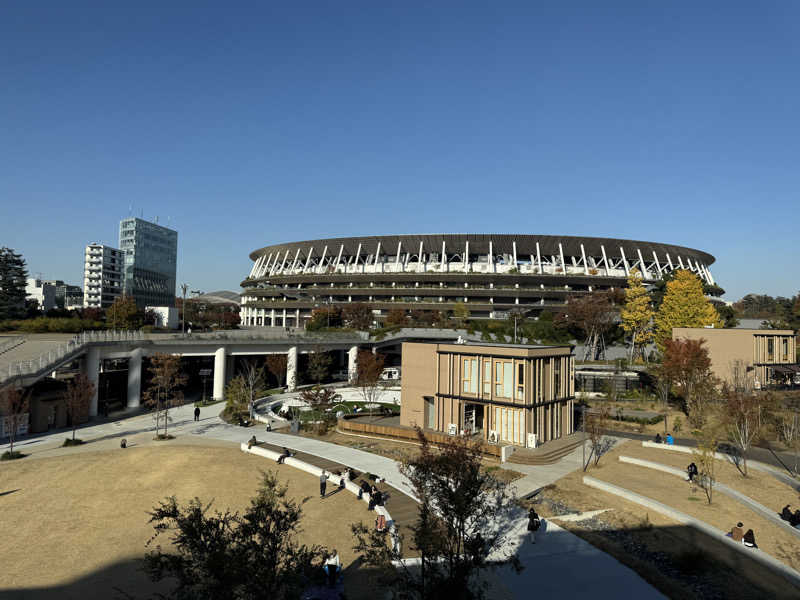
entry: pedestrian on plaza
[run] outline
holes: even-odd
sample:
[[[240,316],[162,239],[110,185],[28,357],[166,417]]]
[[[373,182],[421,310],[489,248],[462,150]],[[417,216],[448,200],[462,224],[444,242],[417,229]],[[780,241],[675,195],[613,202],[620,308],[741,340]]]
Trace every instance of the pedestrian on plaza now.
[[[538,515],[532,506],[529,510],[527,531],[528,530],[531,542],[535,544],[535,533],[540,527],[541,523],[540,519]]]
[[[346,470],[345,473],[340,474],[339,487],[340,491],[345,489],[346,474]]]
[[[327,583],[329,587],[335,587],[341,567],[341,562],[337,551],[335,547],[326,559],[324,567],[327,577]]]
[[[693,482],[694,477],[698,476],[698,469],[695,463],[691,462],[687,468],[687,473],[688,479],[686,481]]]
[[[200,408],[198,405],[194,410],[194,421],[199,421],[200,419]]]
[[[668,433],[666,437],[666,444],[669,445],[674,445],[674,439],[671,433]]]
[[[754,533],[752,529],[748,529],[744,535],[742,539],[742,543],[746,546],[752,548],[758,548],[754,537]]]
[[[282,454],[280,455],[279,456],[277,460],[277,464],[283,464],[286,458],[291,457],[291,452],[285,447],[283,447]]]
[[[320,476],[320,498],[322,499],[325,497],[328,475],[324,469]]]

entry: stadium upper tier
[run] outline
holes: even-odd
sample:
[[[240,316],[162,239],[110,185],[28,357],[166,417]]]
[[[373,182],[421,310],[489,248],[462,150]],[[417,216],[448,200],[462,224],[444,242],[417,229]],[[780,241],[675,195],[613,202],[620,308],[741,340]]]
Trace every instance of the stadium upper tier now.
[[[266,246],[251,253],[252,269],[242,284],[243,325],[301,325],[312,309],[323,303],[365,302],[371,304],[377,317],[392,308],[432,310],[449,310],[455,302],[467,302],[473,315],[486,317],[522,304],[531,307],[562,306],[568,294],[625,285],[625,277],[636,268],[645,281],[654,282],[673,270],[686,269],[695,273],[707,284],[715,283],[709,267],[715,260],[713,256],[699,250],[669,244],[608,238],[498,234],[434,234],[357,237],[322,239]]]

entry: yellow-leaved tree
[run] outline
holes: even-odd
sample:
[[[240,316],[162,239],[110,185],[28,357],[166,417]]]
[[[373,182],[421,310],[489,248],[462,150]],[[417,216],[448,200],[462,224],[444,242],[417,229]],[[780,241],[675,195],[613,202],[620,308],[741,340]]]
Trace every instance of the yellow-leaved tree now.
[[[653,340],[652,324],[653,312],[649,295],[642,282],[641,275],[637,269],[633,269],[629,275],[625,292],[625,302],[621,310],[622,327],[626,334],[630,336],[630,348],[629,357],[632,362],[639,356],[644,360],[646,359],[644,347]]]
[[[718,313],[709,300],[704,296],[702,283],[696,275],[686,270],[677,270],[673,279],[667,283],[663,301],[655,318],[655,341],[659,350],[663,354],[666,341],[672,338],[672,329],[676,327],[700,327],[713,326],[719,329],[723,326]]]

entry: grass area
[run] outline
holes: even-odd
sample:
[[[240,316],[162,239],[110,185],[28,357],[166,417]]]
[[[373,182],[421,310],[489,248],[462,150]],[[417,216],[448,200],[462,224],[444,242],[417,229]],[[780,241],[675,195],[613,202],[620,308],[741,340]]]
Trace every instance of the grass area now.
[[[723,562],[720,555],[721,543],[708,539],[702,545],[695,531],[638,505],[582,484],[583,471],[577,470],[547,487],[536,497],[534,505],[541,516],[550,517],[569,512],[611,509],[598,517],[585,521],[558,523],[633,569],[670,598],[716,597],[737,600],[759,597],[790,598],[796,594],[785,581],[753,562],[739,561],[734,568]],[[637,442],[626,442],[602,459],[599,468],[589,470],[587,474],[597,478],[610,481],[673,505],[672,499],[682,498],[682,505],[676,507],[685,512],[708,511],[702,491],[693,495],[688,484],[675,477],[649,470],[641,476],[629,473],[629,469],[645,470],[628,464],[625,471],[618,471],[617,454],[632,455]],[[766,530],[760,535],[754,520],[744,516],[745,508],[719,507],[734,513],[721,515],[717,519],[721,527],[728,529],[736,522],[729,523],[731,516],[754,528],[758,545],[774,546],[768,543]],[[688,500],[693,496],[698,500]]]
[[[0,597],[44,598],[117,598],[115,587],[140,598],[165,589],[153,585],[139,569],[147,539],[154,533],[146,514],[158,502],[173,493],[182,504],[196,496],[207,502],[213,500],[215,509],[242,510],[256,491],[262,469],[277,469],[280,480],[288,482],[290,495],[296,498],[312,497],[303,507],[301,543],[337,547],[345,567],[354,560],[350,524],[362,514],[353,494],[335,494],[323,500],[318,499],[318,479],[286,465],[281,466],[233,448],[169,445],[73,454],[9,464],[3,468],[3,485],[0,489],[4,522],[14,524],[0,543],[4,567],[0,572]],[[30,515],[35,506],[36,518]]]

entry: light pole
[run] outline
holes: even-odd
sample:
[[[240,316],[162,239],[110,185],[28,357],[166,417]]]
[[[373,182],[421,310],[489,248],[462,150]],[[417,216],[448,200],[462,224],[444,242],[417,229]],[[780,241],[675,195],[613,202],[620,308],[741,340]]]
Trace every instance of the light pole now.
[[[181,287],[183,300],[182,301],[182,334],[186,335],[185,334],[186,310],[186,295],[189,285],[183,282],[180,287]]]

